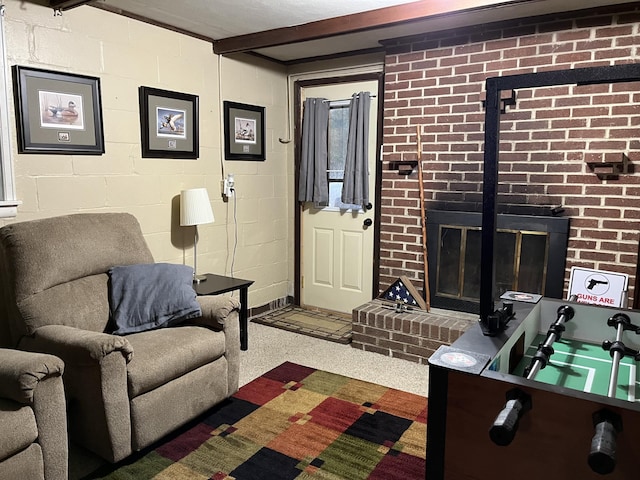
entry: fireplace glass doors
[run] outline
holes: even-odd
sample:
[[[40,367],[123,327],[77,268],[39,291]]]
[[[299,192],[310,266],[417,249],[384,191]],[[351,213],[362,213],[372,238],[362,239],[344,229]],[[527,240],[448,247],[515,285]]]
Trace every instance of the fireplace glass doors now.
[[[498,230],[497,239],[498,261],[496,265],[496,285],[499,293],[509,290],[513,290],[544,294],[544,282],[546,274],[548,247],[548,234],[539,232],[526,232],[510,230]],[[476,261],[480,258],[481,238],[481,230],[476,228],[440,225],[439,259],[436,289],[440,294],[470,300],[478,299],[480,294],[480,265]],[[524,251],[524,256],[519,254]]]
[[[563,218],[508,215],[499,215],[496,242],[494,295],[498,297],[507,290],[514,290],[561,298],[563,286],[568,228],[568,219]],[[467,212],[429,211],[427,225],[431,305],[435,307],[478,313],[480,292],[481,226],[481,214]]]

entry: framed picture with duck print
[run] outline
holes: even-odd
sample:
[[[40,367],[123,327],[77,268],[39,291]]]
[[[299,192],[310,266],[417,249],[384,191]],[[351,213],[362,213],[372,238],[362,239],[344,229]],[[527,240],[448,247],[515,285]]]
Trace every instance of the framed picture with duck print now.
[[[194,95],[141,86],[139,92],[141,131],[142,158],[150,158],[197,159],[199,155],[199,97]]]
[[[224,125],[225,147],[225,158],[228,160],[244,160],[265,161],[265,143],[264,136],[265,108],[257,106],[250,105],[227,101],[224,101]]]
[[[100,78],[19,66],[13,68],[13,73],[19,153],[102,155],[105,151],[101,105]]]

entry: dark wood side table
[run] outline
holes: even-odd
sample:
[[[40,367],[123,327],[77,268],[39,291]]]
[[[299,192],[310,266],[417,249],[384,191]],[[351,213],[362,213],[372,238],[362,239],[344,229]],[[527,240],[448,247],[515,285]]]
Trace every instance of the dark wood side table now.
[[[207,273],[206,280],[199,283],[194,283],[193,287],[197,295],[216,295],[233,291],[239,290],[241,307],[239,312],[240,330],[240,340],[241,350],[248,350],[248,288],[254,281]]]

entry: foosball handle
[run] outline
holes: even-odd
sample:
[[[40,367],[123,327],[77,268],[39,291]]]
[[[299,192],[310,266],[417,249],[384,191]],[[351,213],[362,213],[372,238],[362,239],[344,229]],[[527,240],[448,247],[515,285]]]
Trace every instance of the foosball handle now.
[[[628,330],[632,331],[637,334],[640,334],[640,325],[635,325],[631,323],[629,316],[623,313],[618,313],[610,317],[607,321],[607,325],[611,327],[617,328],[620,323],[623,327],[623,330],[627,331]]]
[[[497,446],[507,446],[513,441],[519,425],[520,418],[532,407],[531,398],[529,395],[519,389],[514,389],[507,392],[506,396],[507,400],[505,405],[494,421],[489,430],[489,437]]]
[[[608,410],[604,409],[597,412],[593,415],[593,421],[595,429],[595,433],[592,439],[590,451],[588,458],[588,463],[591,469],[596,473],[604,475],[614,471],[616,464],[616,436],[622,429],[622,422],[620,416]]]
[[[622,358],[626,357],[626,356],[634,358],[636,361],[640,359],[640,351],[626,347],[624,343],[620,341],[614,341],[606,340],[602,342],[602,347],[605,351],[609,351],[612,357],[615,351],[619,352]]]

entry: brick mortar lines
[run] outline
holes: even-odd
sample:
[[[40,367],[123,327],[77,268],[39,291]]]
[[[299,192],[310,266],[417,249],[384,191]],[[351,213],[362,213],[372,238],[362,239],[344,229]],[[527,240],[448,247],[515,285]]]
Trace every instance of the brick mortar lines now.
[[[353,311],[353,330],[352,347],[369,350],[426,364],[429,356],[441,345],[449,345],[459,337],[473,322],[469,319],[457,319],[448,315],[429,313],[422,311],[397,313],[391,308],[383,307],[381,301],[373,301]],[[459,314],[463,317],[467,314]]]
[[[589,12],[576,19],[567,19],[556,24],[564,27],[551,32],[539,33],[551,24],[547,22],[527,25],[526,21],[518,23],[518,29],[508,25],[502,31],[530,30],[531,34],[473,43],[471,33],[461,32],[454,36],[459,39],[472,39],[459,44],[444,35],[424,35],[404,44],[403,48],[420,47],[429,43],[440,45],[430,50],[426,48],[408,53],[391,54],[387,56],[387,83],[395,83],[385,96],[386,102],[412,99],[416,95],[434,94],[439,92],[447,97],[458,96],[456,101],[445,98],[435,102],[423,101],[419,116],[412,107],[385,108],[385,144],[383,162],[392,157],[408,160],[415,159],[415,147],[412,141],[415,136],[415,124],[430,121],[425,130],[436,127],[435,137],[423,134],[423,156],[435,154],[434,162],[438,162],[445,152],[461,154],[463,161],[481,162],[481,149],[474,153],[454,151],[455,141],[442,142],[437,149],[432,149],[437,139],[448,140],[442,136],[444,132],[455,133],[455,120],[461,118],[467,128],[472,123],[484,122],[484,112],[481,106],[469,112],[467,103],[479,104],[483,81],[488,76],[551,68],[555,69],[610,64],[636,58],[638,47],[633,37],[640,31],[638,9],[631,7],[612,9],[612,20],[609,25],[591,25]],[[594,181],[594,177],[584,164],[580,149],[565,155],[564,163],[582,166],[579,172],[554,172],[564,182],[580,181],[586,187],[592,186],[609,187],[611,182]],[[453,194],[466,195],[461,191],[456,191],[468,178],[468,174],[460,174],[460,180],[430,178],[443,184],[441,188],[434,183],[426,198],[452,201]],[[576,200],[575,205],[568,204],[563,193],[549,193],[556,184],[546,184],[543,205],[549,203],[564,204],[574,217],[590,209],[589,205],[582,205],[590,196],[584,192],[580,195],[584,200]],[[582,141],[587,145],[595,143],[593,139],[574,139],[568,134],[561,145],[556,138],[533,139],[541,129],[518,130],[527,134],[528,141],[544,142],[555,148],[564,148]],[[628,223],[606,228],[624,230],[630,246],[638,240],[633,226],[629,227],[627,215],[640,217],[640,206],[630,204],[617,221]],[[522,96],[522,101],[549,101],[549,93],[560,94],[554,102],[562,104],[574,98],[572,90],[565,87],[548,88],[547,97],[532,93]],[[614,126],[602,127],[606,137],[623,133],[624,128],[631,131],[639,122],[639,113],[627,112],[627,116],[632,119]],[[618,91],[615,86],[605,92],[598,93],[596,86],[591,89],[597,93],[596,98],[588,91],[582,98],[613,99],[637,95],[632,91]],[[402,251],[413,241],[420,243],[420,234],[411,234],[406,227],[401,238],[395,241],[399,248],[394,250]],[[616,261],[623,261],[622,268],[635,269],[634,253],[614,252]],[[622,107],[618,104],[602,110],[598,117],[589,117],[593,122],[599,118],[603,124],[609,118],[604,114]],[[536,172],[524,172],[527,183],[546,181]],[[474,131],[466,131],[463,141],[481,145],[483,139],[476,139]],[[585,126],[573,125],[573,137],[592,130],[588,121]],[[619,139],[613,138],[598,142],[596,148],[604,148],[610,145],[618,148]],[[557,164],[558,160],[551,162],[540,162],[543,176]],[[402,266],[410,271],[400,272],[415,277],[421,277],[420,267],[412,269],[406,264]],[[527,121],[559,122],[563,119],[539,118],[533,115]],[[516,194],[528,203],[536,197],[526,192]],[[585,107],[580,105],[569,105],[567,112],[574,112]],[[392,260],[394,248],[386,248],[383,254]],[[601,55],[609,45],[615,51],[613,55]],[[638,146],[627,141],[625,150],[632,151]],[[588,109],[602,107],[596,99],[595,105],[585,105]],[[528,162],[534,157],[535,151],[526,152]],[[482,69],[477,69],[469,62],[480,62]],[[593,259],[590,266],[598,268],[599,261]],[[393,195],[392,200],[406,197],[407,189],[404,196]],[[626,23],[616,24],[618,18],[626,19]],[[383,190],[383,202],[388,191],[389,187]],[[585,259],[575,258],[574,262],[585,262]],[[600,205],[604,208],[619,207],[611,205]],[[395,137],[391,143],[386,141],[387,137]],[[517,145],[511,151],[516,152],[521,149]],[[392,272],[381,270],[381,276],[387,274]],[[436,77],[445,72],[449,77]],[[577,227],[576,231],[579,235],[583,231]],[[539,58],[545,58],[547,62],[540,62]],[[464,93],[455,89],[468,89]],[[632,183],[623,188],[633,188]],[[575,197],[575,192],[566,194]],[[536,62],[527,61],[534,57]],[[617,48],[626,45],[627,49]],[[445,47],[443,43],[452,43]]]

